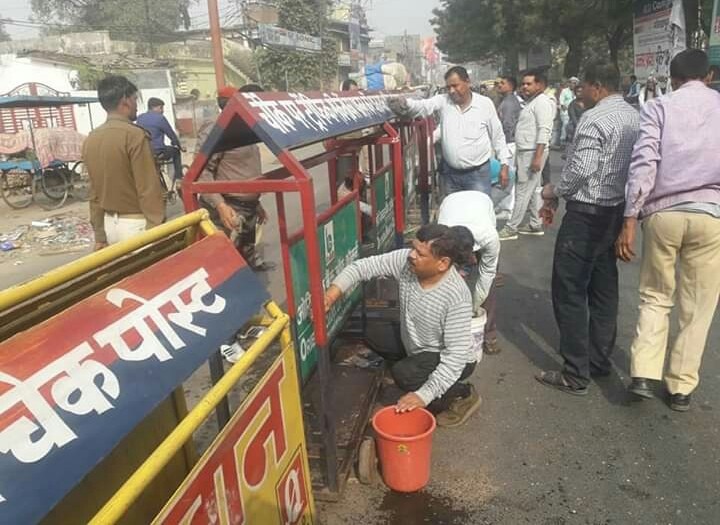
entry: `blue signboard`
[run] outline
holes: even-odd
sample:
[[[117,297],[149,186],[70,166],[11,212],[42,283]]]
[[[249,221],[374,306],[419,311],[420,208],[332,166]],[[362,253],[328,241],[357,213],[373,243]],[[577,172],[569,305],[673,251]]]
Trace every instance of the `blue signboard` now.
[[[256,314],[268,298],[267,292],[224,235],[211,236],[85,300],[33,328],[0,343],[0,523],[15,525],[37,523],[147,416],[239,329],[245,320]]]

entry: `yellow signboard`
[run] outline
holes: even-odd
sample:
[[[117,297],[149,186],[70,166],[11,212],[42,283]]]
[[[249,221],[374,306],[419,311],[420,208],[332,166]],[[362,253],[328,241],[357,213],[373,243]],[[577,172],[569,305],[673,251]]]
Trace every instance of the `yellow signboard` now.
[[[290,525],[314,523],[314,504],[312,496],[296,364],[292,345],[287,345],[260,382],[246,399],[197,465],[153,523],[167,525],[188,524],[247,525]]]

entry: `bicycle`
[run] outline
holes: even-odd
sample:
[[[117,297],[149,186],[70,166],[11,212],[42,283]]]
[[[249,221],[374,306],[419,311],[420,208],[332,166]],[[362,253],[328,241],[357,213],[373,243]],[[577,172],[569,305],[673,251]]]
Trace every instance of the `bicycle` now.
[[[69,166],[64,162],[55,161],[46,168],[41,168],[36,161],[23,160],[0,162],[0,170],[2,174],[0,182],[1,195],[6,204],[13,209],[22,209],[27,207],[33,202],[37,202],[44,210],[53,210],[62,206],[66,201],[70,191]]]
[[[170,203],[174,203],[178,197],[182,198],[181,189],[178,182],[182,180],[189,169],[189,165],[182,164],[182,172],[179,178],[175,172],[173,159],[172,155],[163,152],[155,155],[156,162],[158,167],[161,185],[164,192],[166,202]]]
[[[68,165],[68,170],[66,174],[69,182],[69,191],[71,196],[76,199],[84,202],[90,200],[90,180],[87,168],[83,161],[76,161],[70,168]]]

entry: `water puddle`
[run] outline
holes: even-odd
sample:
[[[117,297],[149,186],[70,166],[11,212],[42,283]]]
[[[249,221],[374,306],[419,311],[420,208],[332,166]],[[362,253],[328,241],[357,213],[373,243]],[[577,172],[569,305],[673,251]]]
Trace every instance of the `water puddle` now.
[[[468,511],[459,507],[450,498],[435,496],[426,492],[403,494],[390,491],[386,493],[380,508],[385,517],[385,525],[418,525],[422,524],[445,525],[464,525],[470,522],[470,515]]]

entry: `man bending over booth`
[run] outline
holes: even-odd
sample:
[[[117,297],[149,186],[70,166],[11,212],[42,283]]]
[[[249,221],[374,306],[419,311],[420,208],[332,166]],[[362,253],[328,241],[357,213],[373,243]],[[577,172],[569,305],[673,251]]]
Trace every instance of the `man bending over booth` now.
[[[346,292],[361,282],[380,277],[394,277],[399,282],[400,324],[389,327],[388,333],[378,338],[368,337],[368,343],[374,351],[393,364],[390,372],[397,386],[406,393],[397,403],[397,411],[404,412],[425,406],[438,416],[437,421],[440,426],[452,427],[462,425],[478,407],[481,401],[472,384],[464,382],[474,371],[476,364],[471,338],[472,299],[469,289],[454,265],[464,260],[468,254],[461,253],[461,242],[454,230],[442,225],[426,225],[419,230],[412,249],[404,249],[356,261],[346,268],[334,281],[325,294],[326,311]]]

